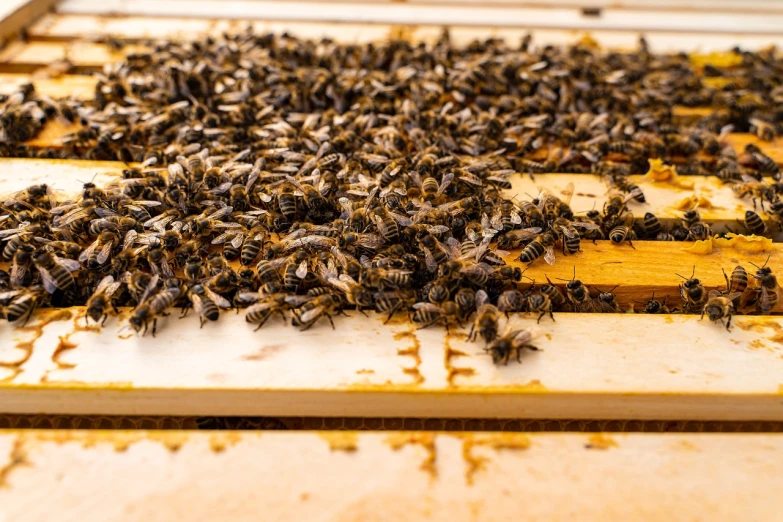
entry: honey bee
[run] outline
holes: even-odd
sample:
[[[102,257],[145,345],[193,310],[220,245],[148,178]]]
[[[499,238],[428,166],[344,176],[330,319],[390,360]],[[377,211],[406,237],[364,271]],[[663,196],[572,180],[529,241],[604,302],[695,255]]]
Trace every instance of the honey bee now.
[[[735,293],[723,296],[717,289],[709,292],[708,297],[701,314],[701,320],[706,313],[710,321],[714,322],[720,320],[722,324],[726,327],[727,331],[730,331],[731,317],[735,313],[732,301],[741,295],[740,293]],[[722,322],[725,317],[727,322]]]
[[[633,245],[632,240],[636,239],[636,235],[633,229],[633,216],[628,213],[623,224],[618,224],[611,229],[609,233],[609,239],[613,244],[618,245],[626,241],[628,242],[631,247],[635,249]]]
[[[539,349],[531,343],[539,336],[539,330],[536,328],[526,328],[524,329],[507,331],[502,335],[494,340],[485,350],[492,356],[493,364],[502,364],[507,365],[511,359],[516,359],[517,362],[521,362],[521,357],[523,350],[539,351]]]
[[[97,269],[108,261],[113,248],[119,244],[120,239],[118,234],[112,230],[107,229],[101,232],[97,239],[89,246],[80,253],[78,260],[82,264],[89,269]]]
[[[758,269],[753,276],[758,283],[757,296],[755,299],[755,306],[756,312],[762,315],[769,315],[772,310],[776,307],[780,296],[781,290],[776,278],[771,269],[767,265],[771,256],[769,256],[764,264],[760,267],[752,263],[751,264]]]
[[[334,324],[332,316],[341,313],[341,301],[334,295],[328,293],[313,298],[312,300],[306,302],[298,308],[293,309],[293,316],[292,325],[299,326],[302,331],[306,330],[313,326],[321,317],[325,317],[329,319],[330,323],[334,330]]]
[[[593,299],[593,307],[596,313],[617,313],[621,311],[619,305],[616,301],[613,291],[620,285],[617,285],[606,292],[600,291],[597,298]]]
[[[85,319],[90,318],[97,323],[100,322],[102,326],[108,317],[107,309],[111,306],[115,313],[117,312],[112,300],[112,295],[124,284],[120,281],[116,281],[112,275],[107,275],[101,280],[93,293],[87,302],[85,315]]]
[[[744,220],[743,224],[750,234],[757,235],[764,235],[767,230],[767,228],[765,224],[759,215],[753,211],[747,210],[745,214]]]
[[[5,318],[10,322],[15,322],[23,319],[22,326],[26,325],[35,310],[46,300],[48,295],[44,288],[40,285],[35,285],[27,288],[11,290],[0,293],[0,300],[4,301],[11,299],[10,303],[5,309]]]
[[[503,292],[498,298],[497,307],[500,312],[505,313],[507,318],[509,317],[509,312],[519,312],[523,310],[525,305],[525,299],[522,294],[522,293],[515,289],[511,289]]]
[[[146,295],[142,297],[140,304],[134,309],[128,323],[138,333],[144,327],[144,332],[142,335],[146,334],[149,322],[153,323],[152,333],[154,338],[156,331],[158,317],[163,316],[168,308],[172,307],[181,294],[180,288],[176,287],[168,287],[146,299]],[[157,278],[153,276],[152,288],[157,285]]]
[[[670,311],[666,304],[668,296],[664,297],[663,301],[655,300],[655,296],[653,291],[652,297],[645,304],[645,313],[650,314],[669,314]]]
[[[566,288],[566,298],[574,310],[578,312],[589,312],[593,310],[593,300],[588,290],[582,282],[576,278],[576,268],[574,265],[574,274],[571,280],[560,280],[567,281]]]
[[[74,286],[75,280],[71,272],[78,270],[81,268],[78,262],[73,260],[59,258],[50,251],[43,249],[39,249],[33,253],[33,261],[40,275],[43,286],[49,293],[53,293],[57,290],[67,290]]]
[[[487,293],[483,290],[478,290],[475,295],[476,317],[470,331],[468,338],[469,341],[474,341],[477,335],[481,335],[486,343],[491,343],[497,336],[499,327],[498,323],[501,315],[497,307],[490,303]]]
[[[22,286],[33,259],[35,248],[27,244],[20,244],[17,248],[14,254],[10,275],[10,284],[15,287]]]
[[[632,200],[637,198],[641,194],[641,190],[632,190],[627,196],[621,192],[610,192],[606,202],[605,202],[603,210],[605,218],[611,218],[621,216],[627,209],[627,203]]]
[[[255,303],[247,308],[246,315],[246,322],[257,325],[256,330],[260,329],[273,315],[278,315],[285,321],[285,311],[291,309],[293,303],[300,302],[293,297],[303,300],[304,296],[291,296],[285,293],[278,292],[266,294],[255,292],[243,292],[238,295],[238,300],[243,303]]]
[[[527,310],[532,313],[540,313],[536,323],[540,323],[541,318],[548,313],[553,322],[554,320],[552,303],[548,296],[542,292],[537,292],[530,289],[526,298]]]
[[[704,305],[708,297],[706,290],[699,280],[694,278],[695,272],[695,264],[691,278],[686,278],[678,274],[686,282],[679,286],[681,296],[684,303],[683,308],[683,313],[701,313]]]
[[[375,308],[378,313],[389,313],[384,323],[388,323],[396,312],[411,307],[416,301],[416,297],[414,293],[406,290],[392,290],[388,291],[377,292],[373,294]]]
[[[194,284],[187,292],[187,296],[199,318],[201,328],[208,321],[215,321],[219,318],[220,308],[231,309],[231,304],[227,299],[212,291],[207,287],[200,284]]]
[[[438,305],[428,303],[420,302],[413,305],[414,312],[411,320],[417,325],[419,329],[428,327],[437,323],[441,323],[448,331],[450,326],[454,324],[460,324],[460,313],[459,306],[453,301],[446,301]]]
[[[521,262],[531,264],[542,255],[546,263],[551,265],[555,263],[554,249],[555,239],[553,235],[547,232],[540,235],[525,247],[520,254],[519,259]]]

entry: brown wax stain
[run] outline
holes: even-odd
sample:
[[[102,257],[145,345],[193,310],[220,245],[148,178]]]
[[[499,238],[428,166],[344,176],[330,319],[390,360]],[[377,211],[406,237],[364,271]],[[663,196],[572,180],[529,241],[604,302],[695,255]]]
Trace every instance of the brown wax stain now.
[[[420,371],[421,360],[420,353],[420,343],[415,333],[415,329],[411,326],[412,330],[399,332],[394,335],[395,340],[411,339],[411,345],[406,348],[397,350],[397,354],[401,356],[408,356],[413,358],[413,366],[402,368],[403,373],[412,377],[412,384],[417,386],[423,383],[425,379]]]
[[[528,392],[544,392],[548,391],[546,387],[542,384],[540,380],[536,379],[532,379],[528,383],[521,385],[517,387],[518,390]]]
[[[420,466],[420,469],[429,475],[432,482],[437,476],[437,470],[436,465],[437,455],[435,443],[435,434],[426,432],[394,432],[387,437],[386,441],[392,449],[396,451],[407,445],[420,445],[425,449],[426,453],[425,459]]]
[[[735,323],[740,329],[757,333],[762,333],[768,328],[773,330],[772,335],[766,339],[779,344],[783,344],[783,326],[777,321],[773,319],[753,319],[751,320],[745,320]],[[760,339],[754,339],[748,344],[752,348],[768,348]]]
[[[664,317],[664,322],[669,324],[674,323],[674,320],[672,316],[668,314],[667,313]]]
[[[598,433],[591,434],[588,438],[587,444],[585,444],[585,448],[590,449],[608,450],[611,447],[618,447],[619,445],[615,440],[605,433],[600,432]]]
[[[317,433],[320,437],[326,440],[331,451],[336,451],[355,452],[358,448],[358,436],[356,432],[352,431],[325,431]]]
[[[70,310],[64,309],[58,310],[49,310],[37,313],[41,320],[35,324],[16,327],[15,331],[27,333],[30,332],[34,335],[29,339],[24,341],[17,341],[15,347],[23,351],[21,358],[14,361],[4,361],[0,362],[0,367],[12,369],[12,374],[0,381],[1,382],[8,382],[12,380],[23,371],[22,366],[29,360],[32,355],[35,343],[39,339],[43,336],[45,327],[54,322],[68,320],[73,316]]]
[[[699,451],[698,447],[692,442],[688,440],[680,440],[676,446],[676,448],[687,451]]]
[[[361,370],[356,370],[356,372],[355,373],[360,375],[363,374],[374,374],[375,372],[375,370],[369,369],[359,369]]]
[[[215,434],[210,437],[209,441],[210,449],[215,453],[220,453],[226,450],[229,446],[233,446],[241,440],[241,436],[239,433],[232,431],[226,431],[225,433]]]
[[[68,430],[42,430],[33,432],[36,440],[63,444],[73,442],[80,443],[84,449],[89,449],[102,444],[108,444],[117,452],[125,452],[135,443],[147,440],[161,443],[169,452],[177,452],[189,438],[189,433],[185,431],[131,431],[109,430],[90,430],[86,431]]]
[[[58,369],[68,369],[76,367],[76,364],[60,361],[60,357],[63,352],[74,349],[79,345],[69,340],[72,333],[62,336],[58,336],[59,342],[51,356],[51,360],[56,364]]]
[[[30,465],[25,447],[25,439],[20,435],[13,442],[7,462],[0,467],[0,488],[9,488],[10,486],[8,479],[13,471],[18,467]]]
[[[282,345],[276,345],[266,345],[261,347],[258,351],[248,354],[242,356],[239,358],[243,360],[254,361],[261,361],[266,359],[270,356],[284,349],[286,347]]]
[[[475,374],[475,369],[468,367],[455,367],[452,362],[452,358],[467,356],[468,354],[462,351],[452,348],[450,342],[451,334],[447,334],[444,343],[444,365],[447,371],[447,379],[448,386],[456,386],[454,380],[457,375],[471,376]]]
[[[101,333],[101,328],[100,324],[96,323],[90,324],[84,322],[80,319],[85,319],[86,315],[79,316],[77,315],[74,319],[73,323],[74,327],[74,331],[71,333],[81,332]]]
[[[526,434],[520,433],[497,433],[488,435],[461,434],[457,436],[462,439],[462,456],[467,465],[465,473],[465,478],[468,485],[473,485],[476,473],[483,468],[490,459],[473,453],[473,448],[479,446],[489,447],[496,450],[506,449],[507,450],[527,450],[531,445],[531,440]]]

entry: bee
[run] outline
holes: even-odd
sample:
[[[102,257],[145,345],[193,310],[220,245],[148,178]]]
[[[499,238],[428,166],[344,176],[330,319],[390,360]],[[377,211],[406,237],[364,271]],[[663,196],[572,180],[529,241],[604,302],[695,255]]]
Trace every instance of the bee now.
[[[440,183],[434,178],[430,176],[425,176],[423,180],[416,171],[411,171],[409,175],[421,192],[422,198],[425,201],[432,201],[441,196],[451,184],[454,178],[454,174],[450,173],[444,174]]]
[[[552,303],[548,296],[543,293],[530,290],[526,298],[527,310],[533,313],[540,313],[536,323],[540,323],[541,318],[548,313],[554,322]]]
[[[618,285],[605,292],[599,291],[598,297],[593,300],[593,307],[596,313],[616,313],[620,312],[620,309],[613,292],[619,285]]]
[[[345,294],[345,298],[348,303],[358,308],[369,307],[373,307],[373,294],[369,289],[358,283],[351,277],[346,274],[341,274],[337,277],[331,277],[327,279],[331,285],[340,290]]]
[[[152,333],[155,337],[158,317],[166,314],[166,310],[172,306],[181,295],[181,291],[179,287],[168,287],[146,299],[146,295],[142,297],[141,302],[134,310],[129,320],[130,326],[138,333],[143,327],[145,332],[141,335],[146,335],[149,323],[151,320],[153,324]],[[154,285],[151,283],[153,287],[157,285],[157,276],[153,276]]]
[[[759,283],[758,294],[755,300],[755,306],[756,312],[762,315],[768,315],[777,305],[780,295],[780,287],[775,276],[767,265],[771,255],[761,267],[751,263],[757,270],[753,276]]]
[[[212,291],[207,287],[200,284],[194,284],[187,292],[187,296],[199,317],[200,325],[200,329],[208,321],[215,321],[219,318],[220,308],[231,309],[231,304],[227,299]]]
[[[537,238],[542,229],[537,227],[532,227],[524,229],[516,229],[507,231],[502,233],[497,236],[497,248],[505,250],[516,249],[528,244]]]
[[[642,223],[642,227],[646,238],[654,238],[663,231],[662,225],[658,218],[651,212],[646,212]]]
[[[575,278],[576,268],[574,265],[574,274],[571,280],[559,280],[567,281],[566,288],[566,296],[567,300],[576,312],[588,312],[593,310],[593,301],[588,290],[582,282]]]
[[[251,229],[242,243],[240,255],[240,263],[244,266],[248,266],[253,263],[260,253],[263,246],[266,235],[266,228],[258,226]]]
[[[761,149],[755,145],[748,143],[745,148],[745,153],[749,155],[761,173],[772,176],[776,181],[780,180],[780,169],[777,162],[761,151]]]
[[[246,322],[257,325],[256,330],[260,329],[273,315],[278,315],[285,321],[285,311],[290,309],[293,303],[300,302],[293,298],[306,299],[302,296],[291,296],[285,293],[281,293],[277,292],[268,294],[263,294],[255,292],[244,292],[238,294],[238,300],[243,303],[255,303],[247,308],[246,315]]]
[[[655,300],[654,291],[651,298],[645,304],[645,313],[650,314],[669,314],[670,311],[666,304],[668,296],[664,297],[663,301]]]
[[[707,293],[704,287],[699,280],[694,278],[695,272],[695,264],[691,278],[686,278],[678,274],[686,282],[679,286],[681,296],[684,303],[683,308],[683,313],[701,313],[704,305],[707,299]]]
[[[298,308],[293,309],[293,314],[292,325],[299,326],[302,331],[306,330],[313,326],[321,317],[327,317],[334,330],[334,325],[332,316],[340,313],[341,301],[332,294],[329,293],[312,298],[314,299],[308,301]]]
[[[112,230],[107,229],[102,231],[96,240],[89,246],[80,253],[78,260],[80,263],[84,264],[85,268],[93,270],[98,268],[108,260],[114,247],[119,243],[120,239],[118,234]]]
[[[455,324],[460,324],[460,313],[459,306],[453,301],[446,301],[439,305],[428,303],[420,302],[413,305],[414,312],[411,320],[417,325],[419,329],[428,327],[437,323],[443,324],[448,331],[450,325]]]
[[[502,335],[494,340],[485,350],[492,356],[493,364],[502,364],[507,365],[511,359],[516,359],[517,362],[521,362],[521,355],[523,350],[540,351],[537,347],[532,344],[533,340],[540,334],[537,328],[527,328],[525,329],[507,331]]]
[[[476,310],[477,306],[476,300],[477,292],[470,288],[463,287],[458,290],[454,297],[454,302],[456,303],[459,310],[459,321],[467,320]]]
[[[80,265],[77,261],[68,259],[61,259],[51,252],[44,249],[39,249],[33,253],[33,261],[39,272],[44,287],[49,293],[53,293],[57,290],[67,290],[74,286],[75,280],[71,272],[81,269]]]
[[[32,261],[35,250],[33,246],[26,244],[20,244],[16,250],[13,257],[13,261],[10,274],[10,284],[13,286],[22,286]]]
[[[633,245],[632,240],[636,239],[636,235],[632,227],[633,225],[633,217],[629,214],[622,225],[618,224],[611,229],[609,233],[609,239],[613,244],[618,245],[626,241],[628,242],[631,247],[635,249]]]
[[[724,278],[726,281],[726,288],[725,295],[736,293],[743,294],[746,290],[748,286],[748,275],[746,269],[738,264],[732,271],[730,279],[726,274],[724,269],[723,272]]]
[[[103,326],[108,316],[107,309],[111,306],[116,314],[117,311],[112,300],[112,295],[123,285],[122,281],[116,281],[112,275],[106,275],[98,284],[95,290],[87,302],[85,317],[85,321],[89,318],[96,322],[100,322]]]
[[[525,299],[522,294],[522,293],[515,289],[504,291],[498,298],[497,305],[498,311],[505,313],[508,319],[509,312],[519,312],[523,310],[525,305]]]
[[[443,277],[434,280],[429,285],[425,287],[427,300],[431,303],[435,304],[439,304],[449,299],[451,295],[451,289],[449,285],[449,278]]]
[[[481,335],[486,343],[491,343],[497,336],[499,327],[498,323],[501,315],[497,307],[490,303],[487,293],[483,290],[478,290],[475,295],[476,317],[470,331],[468,338],[469,341],[474,341],[477,335]]]
[[[420,248],[424,253],[426,267],[431,272],[436,272],[439,266],[452,258],[457,253],[445,246],[430,233],[425,233],[419,241]]]
[[[242,229],[232,228],[221,234],[212,240],[211,244],[216,245],[223,244],[223,249],[222,256],[229,261],[237,259],[241,254],[240,248],[241,249],[245,241],[245,234]]]
[[[641,194],[641,190],[632,190],[627,196],[621,192],[610,192],[607,200],[604,205],[603,210],[605,218],[610,218],[620,216],[627,210],[627,203],[632,200],[637,198]]]
[[[372,289],[376,289],[380,290],[387,289],[401,289],[410,288],[413,283],[412,272],[405,270],[374,268],[368,268],[361,273],[360,283]]]
[[[739,297],[740,293],[735,293],[723,296],[717,289],[709,292],[707,301],[703,308],[701,315],[702,320],[706,314],[711,322],[719,321],[726,326],[727,331],[730,331],[731,317],[735,313],[732,301]],[[727,322],[722,322],[725,317]]]
[[[745,214],[744,225],[748,232],[754,235],[763,235],[767,231],[767,227],[761,218],[755,211],[747,210]]]
[[[411,307],[416,301],[416,297],[414,293],[406,290],[392,290],[388,291],[377,292],[373,294],[375,309],[378,313],[389,313],[384,324],[388,323],[396,312]]]
[[[5,318],[10,322],[15,322],[23,319],[22,326],[26,325],[33,313],[44,301],[48,295],[41,285],[35,285],[27,288],[4,291],[0,293],[0,301],[6,301],[10,299],[10,303],[5,309]]]
[[[291,256],[285,266],[283,278],[284,288],[290,292],[295,293],[302,281],[306,276],[308,272],[309,253],[304,250],[299,250]]]
[[[133,272],[127,272],[123,274],[120,280],[127,284],[128,289],[137,304],[140,304],[147,295],[154,290],[159,280],[159,276],[154,276],[146,272],[137,270]]]
[[[525,247],[520,254],[519,259],[521,262],[531,264],[542,255],[546,263],[551,265],[555,263],[554,249],[555,239],[553,235],[547,232],[540,235]]]
[[[167,278],[173,277],[174,273],[168,262],[166,254],[161,242],[158,240],[153,240],[151,244],[143,246],[135,251],[136,255],[146,251],[145,258],[153,274],[157,275],[159,274]]]
[[[645,203],[646,201],[643,191],[635,184],[628,180],[628,178],[624,175],[612,175],[605,178],[608,180],[610,187],[614,188],[623,193],[631,195],[633,199],[639,203]]]

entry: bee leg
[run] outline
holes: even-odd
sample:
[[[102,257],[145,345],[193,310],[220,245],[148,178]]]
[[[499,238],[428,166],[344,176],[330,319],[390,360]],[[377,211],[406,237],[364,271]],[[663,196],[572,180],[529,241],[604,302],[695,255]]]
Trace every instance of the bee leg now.
[[[26,325],[28,322],[34,311],[35,306],[34,308],[34,306],[30,308],[30,309],[25,315],[24,321],[22,324],[22,326],[26,326]]]
[[[537,324],[540,324],[540,321],[542,317],[546,315],[546,312],[542,312],[539,316],[537,320]]]
[[[204,327],[203,326],[205,323],[204,319],[201,317],[199,317],[200,325],[200,329]]]
[[[101,322],[101,327],[105,326],[105,324],[108,318],[108,314],[105,313]]]
[[[555,321],[553,314],[553,313],[550,309],[549,313],[550,317],[553,320],[551,321]]]
[[[705,313],[703,310],[700,318],[700,321],[703,320]]]
[[[635,251],[635,247],[633,245],[631,240],[629,238],[628,242],[632,249],[633,248]]]
[[[730,327],[732,315],[730,313],[727,317],[727,321],[726,326],[727,331],[730,331]]]
[[[157,336],[156,335],[157,318],[156,317],[153,321],[153,325],[152,332],[153,337]],[[146,330],[145,328],[145,332],[146,334]]]
[[[474,333],[476,333],[475,330],[475,321],[471,327],[467,340],[471,342],[473,342],[475,338]]]

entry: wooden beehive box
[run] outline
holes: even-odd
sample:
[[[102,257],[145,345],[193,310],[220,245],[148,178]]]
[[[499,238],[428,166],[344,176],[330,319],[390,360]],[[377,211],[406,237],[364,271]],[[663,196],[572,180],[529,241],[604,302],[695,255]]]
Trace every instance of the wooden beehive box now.
[[[556,323],[542,322],[541,350],[521,364],[498,368],[476,345],[438,329],[416,330],[405,321],[383,326],[383,317],[354,315],[339,320],[335,331],[321,326],[303,333],[275,322],[255,334],[241,315],[226,314],[219,322],[199,331],[197,318],[169,318],[155,340],[119,333],[115,318],[103,328],[85,327],[82,309],[40,311],[24,329],[0,323],[0,410],[6,431],[0,432],[0,520],[48,520],[54,516],[87,520],[194,518],[368,520],[456,519],[619,520],[776,520],[783,477],[778,461],[783,453],[783,406],[783,318],[735,316],[732,332],[690,315],[559,314]],[[447,24],[457,45],[488,36],[517,40],[530,28],[537,44],[567,44],[587,34],[607,48],[631,48],[642,30],[655,52],[724,50],[737,44],[751,49],[782,42],[783,8],[767,2],[692,2],[687,9],[674,2],[523,2],[498,1],[480,8],[466,2],[291,3],[254,1],[18,0],[0,8],[0,35],[10,40],[0,51],[0,93],[32,80],[38,91],[53,97],[92,97],[96,79],[88,74],[155,39],[184,39],[246,28],[355,42],[377,41],[391,36],[432,42]],[[725,246],[708,255],[690,253],[682,243],[635,242],[636,250],[599,242],[568,261],[528,270],[530,278],[570,278],[574,267],[587,287],[613,288],[624,310],[654,294],[677,300],[680,277],[697,264],[699,277],[708,288],[724,286],[723,270],[746,262],[782,267],[783,249],[778,242],[759,254]],[[92,177],[100,185],[120,175],[122,163],[0,158],[0,194],[42,182],[71,193]],[[713,178],[696,178],[693,192],[661,185],[646,186],[648,204],[631,207],[674,222],[684,197],[704,196],[716,207],[703,215],[712,225],[733,224],[753,205]],[[561,192],[572,181],[579,190],[571,205],[582,210],[603,202],[604,183],[590,175],[549,174],[514,178],[512,193],[536,193],[539,187]],[[50,125],[29,146],[52,147],[69,129]],[[299,432],[192,431],[197,427],[308,428]],[[758,143],[771,156],[783,164],[781,143]],[[28,428],[120,427],[112,431],[34,430]],[[113,51],[102,42],[107,36],[127,42],[122,51]],[[711,109],[682,108],[674,111],[683,120]],[[735,133],[727,138],[739,148],[756,139]],[[73,65],[67,74],[49,77],[62,59]],[[530,324],[536,318],[514,317],[517,324]],[[133,430],[152,427],[181,428],[170,431]],[[246,418],[241,422],[217,419],[228,415]]]

